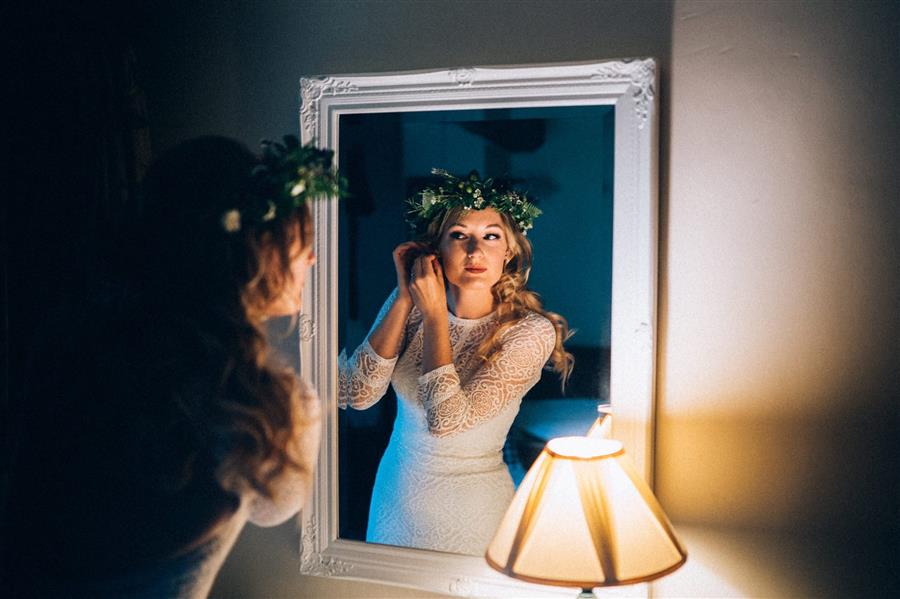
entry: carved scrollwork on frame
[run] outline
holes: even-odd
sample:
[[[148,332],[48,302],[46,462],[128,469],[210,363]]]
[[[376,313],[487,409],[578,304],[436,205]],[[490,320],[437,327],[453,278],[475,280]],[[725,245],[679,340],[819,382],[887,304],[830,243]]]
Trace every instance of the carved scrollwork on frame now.
[[[311,137],[315,137],[316,124],[318,120],[320,99],[324,96],[347,94],[357,91],[357,86],[352,82],[332,77],[325,77],[316,79],[301,79],[301,95],[302,99],[301,118],[302,126]]]
[[[471,86],[475,78],[476,72],[474,68],[457,68],[449,71],[450,77],[458,87],[466,87]]]
[[[300,314],[298,321],[298,327],[300,340],[304,342],[312,341],[315,337],[317,333],[317,326],[310,316],[305,314]]]
[[[476,596],[477,584],[469,578],[465,577],[459,577],[453,579],[450,583],[448,589],[451,595],[466,597],[472,597]]]
[[[653,441],[656,305],[656,233],[658,73],[653,59],[627,59],[599,62],[491,66],[400,72],[329,75],[301,79],[300,138],[334,150],[337,165],[355,148],[351,131],[375,132],[359,124],[395,121],[382,115],[410,113],[410,122],[419,120],[415,115],[451,111],[482,111],[484,121],[511,120],[501,109],[533,111],[534,117],[551,119],[586,106],[601,112],[583,111],[603,115],[603,134],[612,132],[612,152],[604,151],[613,172],[612,271],[610,330],[610,375],[607,395],[617,417],[616,434],[645,478],[650,476]],[[303,310],[297,324],[301,345],[300,375],[318,389],[323,402],[323,441],[313,483],[313,497],[301,514],[300,567],[301,574],[369,581],[465,597],[571,597],[568,590],[537,588],[494,571],[482,557],[365,542],[357,537],[343,538],[340,505],[340,413],[337,406],[340,304],[338,291],[341,238],[338,226],[342,217],[338,201],[318,202],[313,209],[319,264],[311,273]],[[638,596],[648,591],[642,587],[631,594]],[[559,160],[567,160],[568,153],[561,150]],[[480,159],[463,155],[460,162]]]
[[[310,517],[303,526],[301,537],[301,557],[300,570],[302,574],[334,577],[347,574],[353,570],[353,565],[330,556],[324,556],[316,551],[318,532],[318,527],[314,517]]]
[[[601,64],[594,74],[592,78],[606,80],[616,80],[626,79],[630,81],[633,87],[631,91],[635,104],[635,111],[638,118],[638,125],[642,130],[645,125],[649,114],[649,108],[655,96],[654,84],[655,78],[655,62],[651,60],[636,60],[632,61],[618,61]]]

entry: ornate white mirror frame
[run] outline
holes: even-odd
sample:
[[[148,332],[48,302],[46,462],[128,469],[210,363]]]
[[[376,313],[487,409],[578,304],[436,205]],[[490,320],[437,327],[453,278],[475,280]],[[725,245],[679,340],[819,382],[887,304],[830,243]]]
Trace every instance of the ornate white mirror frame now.
[[[314,140],[338,153],[341,114],[499,108],[613,105],[615,118],[610,396],[614,418],[613,436],[623,442],[633,462],[648,481],[652,481],[652,463],[656,322],[657,206],[657,71],[653,59],[508,67],[470,68],[400,73],[302,78],[301,137],[304,142]],[[337,399],[338,316],[338,209],[335,201],[313,203],[318,261],[307,282],[301,331],[301,374],[316,385],[324,405],[324,432],[310,505],[302,513],[301,573],[372,581],[464,596],[508,596],[527,587],[529,595],[560,596],[558,590],[516,582],[488,568],[484,558],[367,543],[338,538],[338,432]],[[561,596],[572,596],[568,589]]]

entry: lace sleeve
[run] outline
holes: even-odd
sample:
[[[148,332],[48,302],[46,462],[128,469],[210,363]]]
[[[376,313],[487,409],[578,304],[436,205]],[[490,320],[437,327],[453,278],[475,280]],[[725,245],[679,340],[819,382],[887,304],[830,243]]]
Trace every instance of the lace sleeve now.
[[[548,359],[555,344],[555,330],[550,321],[535,313],[531,313],[506,333],[501,349],[491,362],[482,367],[462,386],[454,364],[441,366],[419,377],[418,396],[425,408],[429,432],[438,437],[445,437],[465,431],[496,416],[511,402],[520,400],[531,387],[539,380],[542,368]]]
[[[287,467],[276,481],[271,498],[255,494],[249,504],[249,521],[259,526],[268,527],[280,524],[299,512],[307,501],[312,483],[312,474],[317,460],[321,431],[321,409],[318,397],[314,389],[300,378],[299,383],[299,400],[295,407],[294,416],[297,420],[296,427],[297,435],[293,440],[292,452],[297,461],[298,468]]]
[[[369,343],[367,337],[348,359],[343,349],[338,359],[338,406],[344,409],[348,405],[356,409],[365,409],[377,403],[386,392],[398,358],[387,359],[378,355]],[[396,287],[382,307],[368,335],[370,335],[385,316],[397,297]],[[404,339],[398,357],[405,343]]]

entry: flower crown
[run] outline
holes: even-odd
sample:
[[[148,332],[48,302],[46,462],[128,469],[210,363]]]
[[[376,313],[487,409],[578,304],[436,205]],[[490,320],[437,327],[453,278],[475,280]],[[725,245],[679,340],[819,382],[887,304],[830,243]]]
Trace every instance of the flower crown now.
[[[332,167],[333,151],[316,148],[312,143],[301,146],[294,135],[283,136],[283,143],[266,140],[261,141],[261,155],[259,164],[254,167],[250,174],[250,182],[247,190],[240,199],[241,208],[231,208],[222,215],[221,225],[228,234],[240,231],[243,225],[250,223],[261,224],[289,215],[308,200],[331,196],[346,197],[346,182]]]
[[[466,210],[480,210],[490,207],[511,217],[523,235],[532,228],[534,219],[542,213],[524,194],[510,188],[506,182],[489,179],[481,180],[477,171],[472,170],[466,178],[459,178],[442,169],[434,168],[430,172],[441,177],[445,180],[438,185],[425,187],[408,200],[409,208],[406,219],[415,234],[421,234],[435,218],[454,208],[462,208]]]

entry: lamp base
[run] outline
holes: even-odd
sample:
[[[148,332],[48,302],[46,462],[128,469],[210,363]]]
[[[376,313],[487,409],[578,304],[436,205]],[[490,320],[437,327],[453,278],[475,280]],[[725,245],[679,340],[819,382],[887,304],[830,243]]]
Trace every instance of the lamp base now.
[[[592,588],[583,588],[581,592],[578,596],[578,599],[598,599],[594,593]]]

